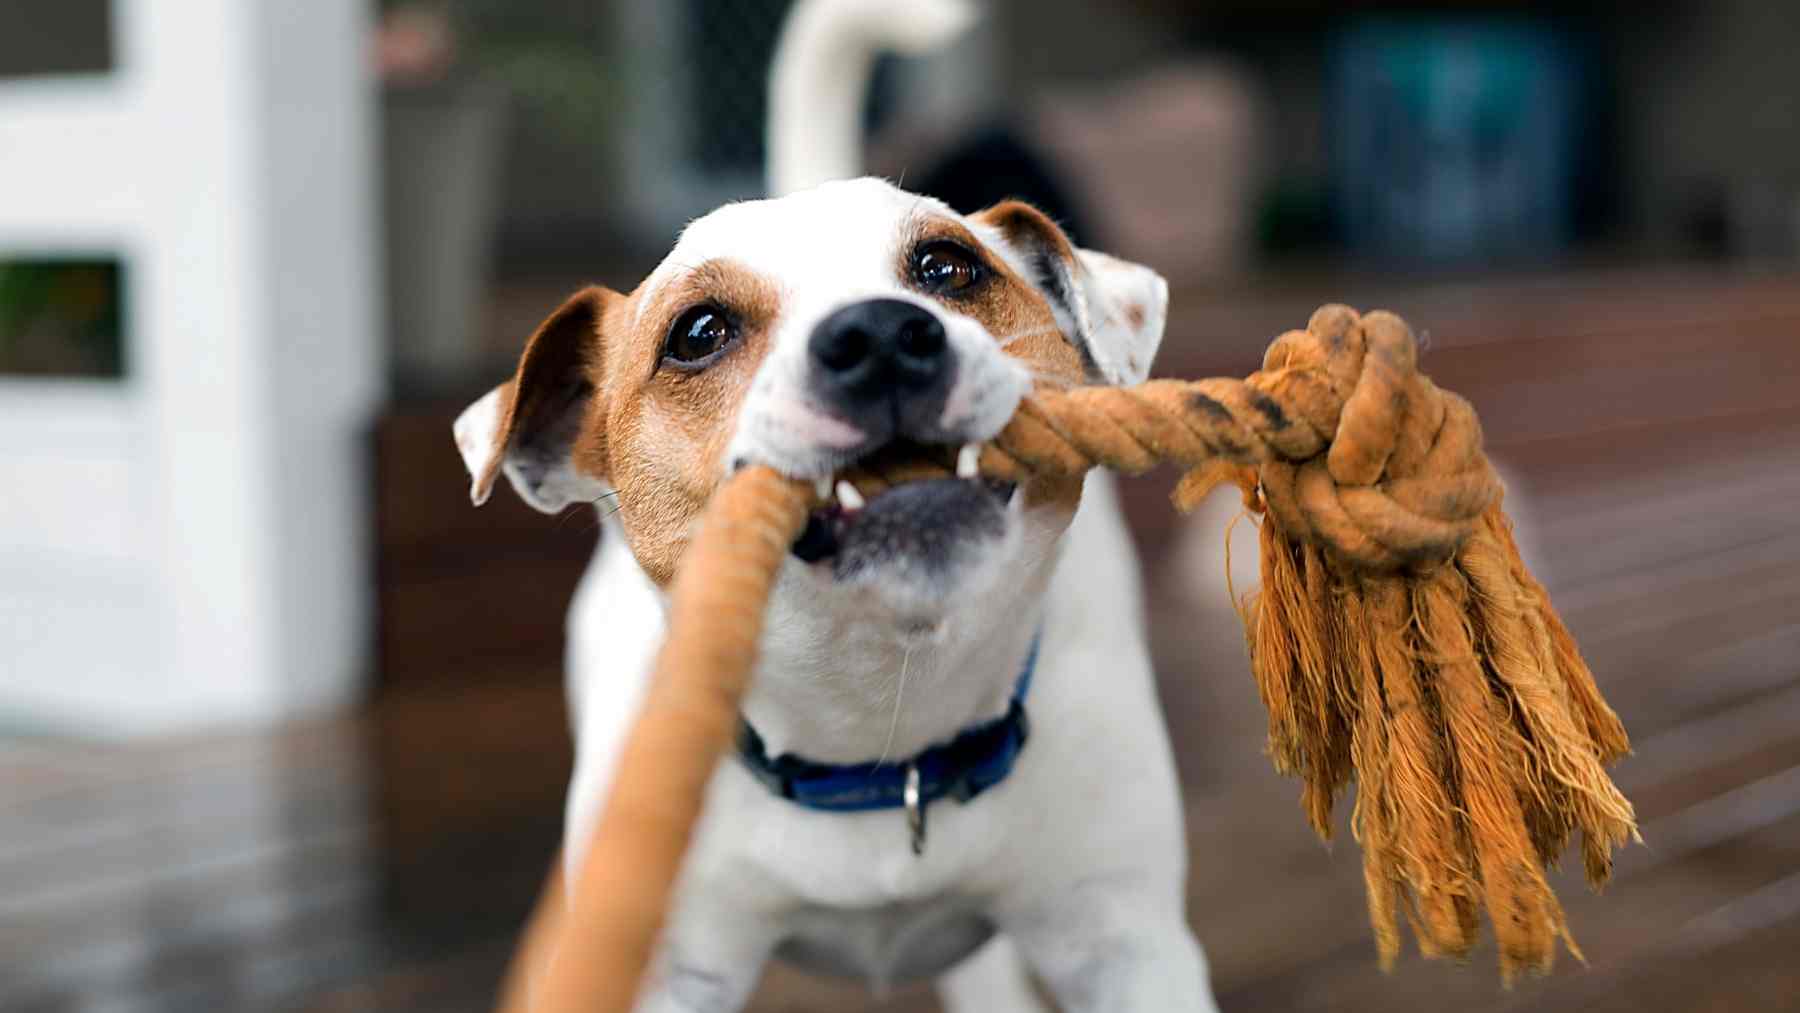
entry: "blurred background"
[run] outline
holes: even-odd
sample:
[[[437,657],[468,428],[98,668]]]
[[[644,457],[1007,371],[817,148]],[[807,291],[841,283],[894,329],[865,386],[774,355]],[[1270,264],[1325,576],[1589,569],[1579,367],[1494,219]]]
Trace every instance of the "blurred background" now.
[[[590,512],[543,518],[504,493],[476,513],[448,429],[457,410],[505,376],[531,327],[580,283],[632,287],[691,215],[762,190],[764,83],[785,0],[183,0],[0,0],[0,1010],[484,1010],[559,834],[569,755],[560,673],[562,612],[597,535]],[[1639,750],[1616,774],[1639,808],[1646,845],[1628,849],[1603,900],[1566,870],[1555,879],[1588,960],[1502,991],[1488,945],[1465,968],[1406,958],[1391,977],[1376,969],[1355,845],[1321,848],[1260,752],[1263,724],[1221,578],[1229,502],[1182,521],[1165,508],[1166,475],[1127,486],[1151,596],[1153,642],[1187,796],[1194,861],[1189,906],[1225,1009],[1800,1009],[1800,268],[1800,4],[1740,0],[1562,4],[991,0],[983,26],[941,55],[881,63],[867,106],[870,168],[970,210],[1012,194],[1045,204],[1085,243],[1157,266],[1173,286],[1160,374],[1247,373],[1269,339],[1327,300],[1397,310],[1425,335],[1427,371],[1477,404],[1533,558]],[[756,1001],[759,1011],[934,1010],[921,988],[880,997],[776,969]],[[1238,525],[1237,568],[1255,555]]]

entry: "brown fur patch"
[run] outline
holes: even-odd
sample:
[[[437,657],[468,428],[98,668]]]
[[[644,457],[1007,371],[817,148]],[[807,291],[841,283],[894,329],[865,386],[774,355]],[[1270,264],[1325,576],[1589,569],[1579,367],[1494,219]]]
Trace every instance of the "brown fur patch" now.
[[[1036,385],[1060,390],[1083,382],[1087,373],[1082,354],[1059,326],[1048,298],[1032,280],[1023,277],[958,221],[928,218],[918,224],[912,241],[906,244],[902,272],[907,272],[912,250],[923,243],[942,238],[956,241],[981,255],[993,276],[971,300],[942,299],[946,306],[975,318],[1003,344],[1008,354],[1027,363]],[[1059,228],[1039,211],[1021,202],[1008,201],[970,216],[973,220],[996,228],[1014,244],[1031,240],[1031,235],[1046,229],[1042,241],[1056,255],[1073,264],[1074,250]],[[1052,503],[1072,507],[1080,500],[1082,478],[1037,478],[1021,489],[1029,507]]]
[[[689,538],[690,528],[713,491],[735,418],[769,346],[770,333],[781,311],[780,292],[771,281],[739,262],[714,259],[662,285],[640,313],[636,308],[646,296],[641,287],[617,315],[618,329],[609,333],[625,335],[608,370],[604,416],[590,418],[584,430],[604,431],[613,451],[613,469],[606,477],[618,493],[619,517],[636,558],[659,585],[670,579]],[[739,327],[739,336],[718,360],[702,371],[690,372],[660,366],[666,331],[684,311],[702,303],[714,303],[731,315]]]

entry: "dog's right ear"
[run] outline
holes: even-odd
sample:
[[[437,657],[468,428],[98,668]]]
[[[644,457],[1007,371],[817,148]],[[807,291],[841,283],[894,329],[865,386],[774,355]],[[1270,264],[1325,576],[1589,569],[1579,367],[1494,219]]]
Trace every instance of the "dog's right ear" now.
[[[607,309],[620,295],[597,285],[578,292],[540,324],[527,343],[514,377],[471,404],[455,421],[452,432],[472,480],[471,501],[478,506],[486,502],[498,474],[503,470],[519,496],[536,509],[554,513],[573,503],[594,500],[606,492],[607,458],[602,427],[583,424],[589,416],[599,410],[597,389],[601,336]]]
[[[1064,334],[1081,353],[1091,382],[1130,386],[1146,379],[1163,334],[1168,298],[1167,282],[1150,268],[1073,246],[1060,227],[1039,210],[1021,201],[1008,199],[970,217],[997,230],[1022,263],[1027,276],[1048,301]]]

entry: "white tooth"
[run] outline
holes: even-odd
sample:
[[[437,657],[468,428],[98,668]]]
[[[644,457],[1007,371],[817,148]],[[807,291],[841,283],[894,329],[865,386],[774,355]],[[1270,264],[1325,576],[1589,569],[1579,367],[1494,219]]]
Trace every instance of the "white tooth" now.
[[[846,510],[852,511],[861,510],[866,504],[862,496],[848,480],[839,480],[836,486],[836,490],[839,503]]]
[[[966,479],[972,479],[978,477],[978,464],[980,452],[979,444],[971,443],[961,447],[958,454],[956,468],[956,473],[959,478]]]
[[[815,479],[815,490],[819,499],[823,501],[830,501],[833,485],[831,475],[827,474]]]

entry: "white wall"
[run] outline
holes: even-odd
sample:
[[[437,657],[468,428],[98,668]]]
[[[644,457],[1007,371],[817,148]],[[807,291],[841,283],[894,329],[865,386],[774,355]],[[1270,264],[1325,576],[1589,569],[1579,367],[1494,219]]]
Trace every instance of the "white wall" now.
[[[367,487],[361,440],[381,392],[372,204],[373,83],[367,68],[364,0],[114,0],[117,72],[101,78],[0,82],[0,255],[116,249],[127,264],[127,378],[121,383],[0,378],[0,723],[132,735],[278,718],[348,700],[365,672],[370,612]]]

